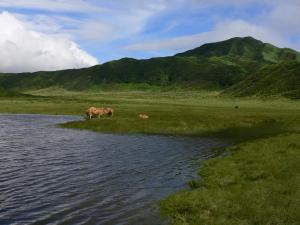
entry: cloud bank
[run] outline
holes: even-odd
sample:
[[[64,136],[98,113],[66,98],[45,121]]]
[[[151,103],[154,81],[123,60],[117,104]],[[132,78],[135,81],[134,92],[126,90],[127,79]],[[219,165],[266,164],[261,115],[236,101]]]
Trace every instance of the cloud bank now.
[[[278,35],[273,31],[261,26],[249,23],[245,21],[241,20],[236,20],[232,21],[227,21],[221,22],[216,25],[212,31],[199,33],[199,34],[177,37],[164,40],[155,40],[147,42],[138,43],[126,46],[125,49],[131,51],[153,51],[166,50],[181,51],[193,48],[198,47],[202,44],[210,42],[214,42],[221,41],[234,37],[240,37],[251,36],[260,40],[271,43],[278,45],[276,46],[285,47],[286,40],[279,35]]]
[[[60,35],[53,35],[34,31],[25,23],[18,19],[13,15],[7,12],[2,12],[0,16],[0,72],[29,72],[45,70],[49,71],[73,68],[79,68],[92,66],[98,63],[97,59],[90,55],[86,52],[79,48],[77,44],[71,40],[68,36]]]
[[[1,0],[0,3],[0,7],[15,8],[30,9],[50,11],[58,12],[97,12],[106,11],[106,9],[101,7],[96,6],[93,4],[91,4],[85,0],[31,0]]]
[[[170,55],[196,47],[206,43],[218,41],[238,36],[252,36],[257,39],[268,42],[280,47],[287,47],[300,50],[300,0],[162,0],[123,0],[119,1],[93,0],[0,0],[0,10],[9,12],[14,14],[4,13],[0,15],[0,55],[1,59],[0,71],[23,71],[50,70],[66,68],[75,68],[93,65],[98,61],[76,45],[77,42],[86,51],[99,58],[104,62],[124,57],[145,58]],[[17,24],[20,28],[14,28]]]
[[[204,13],[215,6],[220,6],[225,5],[230,6],[230,10],[234,12],[231,16],[220,12],[214,21],[212,28],[208,31],[202,31],[198,33],[187,35],[180,35],[173,37],[155,37],[150,39],[145,38],[138,42],[129,44],[123,50],[135,52],[151,52],[153,53],[165,51],[175,53],[173,52],[184,51],[193,48],[198,47],[203,44],[213,42],[220,41],[234,37],[240,37],[251,36],[262,41],[274,44],[279,47],[288,47],[300,51],[300,29],[299,25],[300,19],[300,0],[280,0],[276,1],[266,0],[246,0],[242,1],[232,0],[214,0],[210,1],[198,0],[188,0],[185,2],[187,9],[189,4],[196,8],[200,12]],[[254,11],[251,18],[245,13],[249,7]],[[176,0],[182,2],[185,0]],[[179,17],[176,22],[180,21]],[[265,7],[259,8],[263,5]]]

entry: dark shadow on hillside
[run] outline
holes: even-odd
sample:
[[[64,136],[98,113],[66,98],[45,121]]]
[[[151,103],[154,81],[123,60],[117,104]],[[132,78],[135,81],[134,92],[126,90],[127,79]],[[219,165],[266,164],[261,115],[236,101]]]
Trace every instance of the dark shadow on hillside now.
[[[230,127],[215,131],[209,131],[202,134],[201,136],[219,138],[228,140],[237,143],[248,141],[250,140],[266,138],[278,135],[287,132],[287,130],[282,123],[277,121],[273,119],[268,119],[261,122],[253,124],[252,126],[244,127],[240,127],[236,126]]]

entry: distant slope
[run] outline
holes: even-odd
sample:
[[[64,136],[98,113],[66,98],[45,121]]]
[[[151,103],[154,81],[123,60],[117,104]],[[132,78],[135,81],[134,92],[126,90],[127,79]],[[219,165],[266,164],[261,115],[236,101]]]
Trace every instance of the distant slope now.
[[[112,83],[147,83],[151,85],[174,85],[191,86],[199,88],[220,89],[228,87],[244,79],[246,73],[244,69],[237,65],[233,65],[220,61],[205,59],[200,59],[189,57],[164,57],[162,58],[156,58],[145,60],[138,60],[126,58],[85,69],[75,70],[69,70],[53,72],[44,72],[17,74],[4,74],[0,75],[0,86],[9,89],[21,90],[28,89],[38,89],[53,86],[60,86],[69,89],[88,89],[94,86],[106,85]]]
[[[251,76],[248,77],[243,81],[227,89],[224,93],[230,94],[234,96],[248,96],[253,95],[262,96],[279,95],[287,97],[296,99],[300,99],[300,63],[294,62],[287,62],[264,67]]]
[[[18,93],[14,91],[5,89],[1,87],[0,88],[0,98],[3,97],[11,97],[20,96],[22,95],[23,97],[23,94]]]
[[[247,37],[243,38],[236,37],[228,40],[215,43],[205,44],[200,47],[181,53],[177,54],[176,56],[186,57],[191,56],[204,57],[208,58],[213,57],[222,57],[226,59],[235,58],[242,60],[251,61],[256,61],[262,63],[267,63],[265,62],[273,63],[277,63],[285,61],[300,61],[300,53],[288,48],[279,48],[267,43],[264,43],[251,37]]]
[[[53,86],[59,86],[68,89],[86,90],[96,86],[100,87],[106,85],[117,83],[146,83],[150,85],[173,86],[179,86],[203,89],[217,89],[221,90],[238,84],[259,71],[266,66],[287,62],[300,62],[300,53],[290,49],[281,49],[254,39],[250,37],[244,38],[234,38],[220,42],[202,45],[201,47],[169,57],[163,57],[144,60],[139,60],[128,58],[113,61],[89,68],[48,72],[43,72],[16,74],[0,74],[0,86],[2,89],[19,91],[46,88]]]

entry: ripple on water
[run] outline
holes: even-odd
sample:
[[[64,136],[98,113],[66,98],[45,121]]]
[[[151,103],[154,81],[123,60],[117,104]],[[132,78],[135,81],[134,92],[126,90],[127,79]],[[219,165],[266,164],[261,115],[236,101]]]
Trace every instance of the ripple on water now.
[[[204,160],[213,156],[210,148],[224,145],[216,140],[194,138],[133,135],[124,135],[104,134],[85,131],[58,128],[55,124],[81,119],[79,117],[63,116],[28,115],[0,115],[0,203],[0,224],[101,224],[105,225],[128,224],[162,224],[166,223],[159,218],[158,201],[173,192],[185,187],[187,181],[196,176],[197,166]]]

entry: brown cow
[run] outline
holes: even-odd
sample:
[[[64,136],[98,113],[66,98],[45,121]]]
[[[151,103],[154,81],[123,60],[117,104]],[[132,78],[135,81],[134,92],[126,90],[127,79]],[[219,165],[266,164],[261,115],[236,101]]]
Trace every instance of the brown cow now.
[[[113,116],[114,110],[111,108],[102,108],[90,107],[86,112],[87,117],[90,119],[98,117],[99,119],[102,116],[106,115],[109,116]]]
[[[100,117],[101,115],[99,109],[95,107],[89,107],[91,108],[87,109],[86,114],[89,119],[95,118],[96,117]]]

